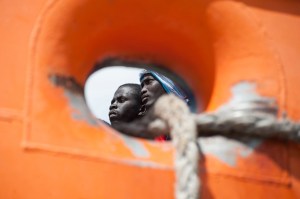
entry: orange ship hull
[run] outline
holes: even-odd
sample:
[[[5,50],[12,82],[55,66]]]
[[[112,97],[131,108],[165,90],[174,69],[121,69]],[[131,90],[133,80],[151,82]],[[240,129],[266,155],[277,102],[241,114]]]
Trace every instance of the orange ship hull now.
[[[0,38],[1,44],[0,62],[1,66],[0,130],[0,198],[32,199],[37,198],[106,198],[112,199],[129,198],[133,199],[174,198],[173,146],[169,143],[160,143],[124,136],[99,123],[90,114],[85,104],[83,96],[76,86],[83,85],[97,60],[110,56],[119,56],[149,60],[155,63],[160,63],[181,76],[193,90],[200,105],[198,110],[213,111],[228,103],[237,95],[247,93],[276,100],[280,114],[285,113],[293,120],[299,120],[300,112],[298,87],[300,70],[299,64],[300,46],[300,2],[283,0],[271,1],[175,1],[161,0],[145,1],[131,0],[109,1],[83,0],[16,1],[2,0],[0,4]],[[258,139],[236,140],[218,137],[203,138],[201,145],[205,158],[200,163],[200,172],[203,186],[201,192],[202,198],[228,198],[232,199],[245,198],[276,198],[281,199],[300,198],[300,149],[297,143]]]

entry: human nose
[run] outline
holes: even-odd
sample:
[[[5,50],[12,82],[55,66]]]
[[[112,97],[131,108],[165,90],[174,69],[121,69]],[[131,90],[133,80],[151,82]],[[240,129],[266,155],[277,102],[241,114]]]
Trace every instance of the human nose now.
[[[141,91],[141,95],[145,94],[147,91],[146,87],[144,86]]]
[[[116,102],[115,102],[111,104],[109,108],[109,110],[116,109],[117,107],[117,106]]]

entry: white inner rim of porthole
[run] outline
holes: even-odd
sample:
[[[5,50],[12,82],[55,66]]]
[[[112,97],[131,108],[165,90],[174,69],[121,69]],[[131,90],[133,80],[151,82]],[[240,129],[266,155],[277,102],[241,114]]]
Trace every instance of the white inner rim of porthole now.
[[[111,110],[116,108],[117,101],[117,97],[121,95],[129,89],[123,87],[128,87],[128,84],[136,84],[140,85],[142,90],[142,85],[146,86],[140,82],[141,74],[148,73],[153,77],[154,81],[157,81],[162,88],[166,91],[168,86],[172,89],[179,91],[179,95],[183,93],[186,97],[185,101],[186,101],[192,112],[196,112],[197,108],[195,98],[193,93],[186,83],[178,75],[166,70],[165,69],[154,64],[134,64],[122,63],[105,65],[105,61],[104,64],[96,64],[94,69],[87,79],[84,88],[84,93],[87,104],[91,112],[95,117],[109,126],[114,128],[115,121],[110,121],[115,119],[114,118],[110,118],[109,113],[112,117]],[[140,95],[144,96],[146,88],[145,87]],[[134,119],[137,121],[144,116],[138,116]],[[171,82],[171,87],[168,83],[169,79]],[[111,104],[114,98],[114,105]],[[171,138],[164,138],[163,139],[168,140]],[[101,67],[97,67],[97,65],[101,65]],[[155,67],[147,67],[150,65]],[[125,83],[126,85],[122,87]],[[157,79],[162,78],[164,79]]]

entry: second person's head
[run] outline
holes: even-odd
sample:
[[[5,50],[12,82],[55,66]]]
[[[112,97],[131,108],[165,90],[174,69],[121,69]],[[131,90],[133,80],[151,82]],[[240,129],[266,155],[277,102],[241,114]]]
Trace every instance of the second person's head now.
[[[186,95],[172,80],[161,74],[154,71],[149,70],[145,70],[141,72],[140,76],[141,88],[142,86],[141,94],[142,106],[140,115],[143,115],[156,101],[160,96],[166,93],[170,94],[171,93],[172,93],[176,96],[185,101],[188,102],[188,99]]]

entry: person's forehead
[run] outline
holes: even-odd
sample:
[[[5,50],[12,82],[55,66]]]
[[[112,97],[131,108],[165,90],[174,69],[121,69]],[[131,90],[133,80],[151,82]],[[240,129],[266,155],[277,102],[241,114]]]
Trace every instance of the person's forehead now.
[[[142,82],[146,80],[147,79],[155,79],[152,74],[148,73],[149,74],[145,74],[142,78]]]
[[[133,94],[132,88],[128,86],[126,86],[118,88],[116,92],[115,91],[115,95],[116,97],[123,96],[127,96],[125,97],[130,96],[134,95]]]

